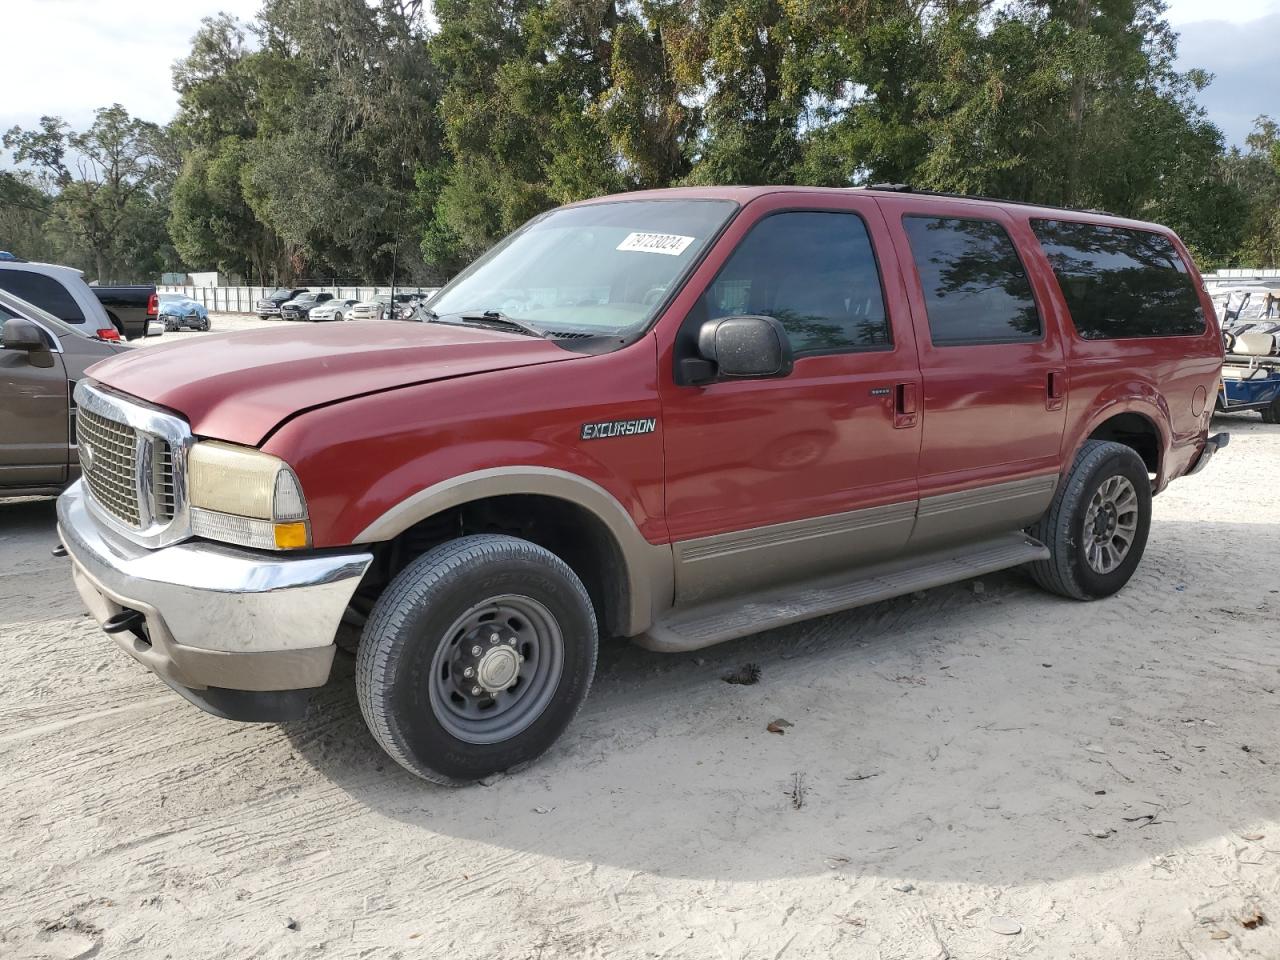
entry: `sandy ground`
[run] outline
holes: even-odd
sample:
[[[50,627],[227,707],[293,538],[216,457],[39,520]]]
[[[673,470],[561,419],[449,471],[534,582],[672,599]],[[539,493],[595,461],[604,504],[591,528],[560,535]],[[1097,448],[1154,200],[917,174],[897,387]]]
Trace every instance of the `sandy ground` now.
[[[53,507],[49,501],[0,503],[0,957],[757,958],[1280,957],[1280,747],[1277,742],[1280,533],[1280,429],[1244,415],[1217,422],[1234,440],[1208,470],[1159,497],[1148,553],[1133,582],[1118,597],[1088,606],[1043,595],[1015,572],[933,591],[683,656],[660,656],[618,642],[605,647],[590,702],[559,744],[536,766],[488,785],[448,791],[415,780],[379,753],[360,719],[346,659],[306,720],[282,726],[241,726],[199,713],[127,659],[83,616],[64,561],[51,559]],[[757,686],[729,686],[720,677],[748,660],[762,667]],[[793,723],[781,736],[765,730],[778,717]]]

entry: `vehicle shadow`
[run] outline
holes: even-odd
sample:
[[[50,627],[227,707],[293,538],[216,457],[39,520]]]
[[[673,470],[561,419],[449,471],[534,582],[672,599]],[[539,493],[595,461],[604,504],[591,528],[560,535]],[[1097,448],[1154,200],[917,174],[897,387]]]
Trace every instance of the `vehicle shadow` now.
[[[490,784],[453,790],[419,782],[384,756],[363,727],[346,659],[305,720],[283,728],[298,753],[364,808],[412,827],[505,848],[680,877],[750,879],[810,875],[828,870],[927,880],[1015,884],[1092,873],[1235,832],[1276,813],[1274,725],[1280,657],[1270,639],[1280,606],[1274,578],[1232,579],[1230,559],[1245,555],[1261,570],[1280,566],[1280,524],[1158,522],[1137,577],[1120,595],[1087,605],[1045,595],[1014,571],[772,631],[693,654],[660,656],[620,642],[605,644],[590,701],[562,739],[538,763]],[[759,683],[736,686],[721,679],[748,662],[760,667]]]

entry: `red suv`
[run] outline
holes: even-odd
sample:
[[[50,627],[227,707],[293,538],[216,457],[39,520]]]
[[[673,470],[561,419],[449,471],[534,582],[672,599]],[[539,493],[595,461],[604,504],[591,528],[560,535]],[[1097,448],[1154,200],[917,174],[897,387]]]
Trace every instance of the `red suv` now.
[[[684,651],[872,601],[1018,565],[1049,591],[1085,601],[1122,589],[1145,550],[1153,494],[1204,465],[1227,437],[1206,435],[1223,351],[1212,308],[1185,247],[1167,228],[1099,214],[911,192],[904,189],[757,188],[670,189],[603,198],[546,212],[498,244],[419,311],[420,324],[378,323],[220,334],[162,351],[140,351],[95,366],[76,388],[84,478],[60,499],[59,526],[83,600],[121,647],[198,705],[227,718],[266,721],[296,717],[329,675],[341,626],[358,629],[357,698],[376,741],[411,772],[441,783],[469,781],[538,756],[563,732],[588,694],[600,637],[629,637],[656,651]]]

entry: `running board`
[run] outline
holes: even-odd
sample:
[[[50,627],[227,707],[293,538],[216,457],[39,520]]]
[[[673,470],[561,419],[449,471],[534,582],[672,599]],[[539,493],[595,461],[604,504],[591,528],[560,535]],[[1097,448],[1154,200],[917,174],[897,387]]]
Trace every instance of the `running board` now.
[[[688,609],[671,611],[633,641],[640,646],[660,652],[685,652],[770,629],[1048,558],[1048,547],[1024,533],[1012,533],[997,538],[884,563],[863,570],[851,581],[846,573],[754,593],[747,597],[714,601]]]

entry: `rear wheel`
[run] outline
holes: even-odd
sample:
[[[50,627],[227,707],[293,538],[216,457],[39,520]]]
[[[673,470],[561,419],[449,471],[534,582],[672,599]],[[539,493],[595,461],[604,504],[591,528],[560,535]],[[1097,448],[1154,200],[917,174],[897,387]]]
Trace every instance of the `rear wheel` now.
[[[557,556],[530,542],[507,536],[481,535],[460,538],[430,550],[399,574],[376,604],[363,633],[357,655],[357,691],[362,712],[375,739],[392,758],[421,778],[444,784],[465,783],[536,758],[558,738],[585,700],[594,672],[597,649],[596,622],[590,598],[576,574]]]
[[[1049,559],[1028,565],[1032,577],[1041,587],[1064,596],[1086,601],[1113,595],[1128,582],[1141,559],[1149,533],[1151,513],[1151,487],[1146,465],[1132,448],[1119,443],[1090,440],[1082,446],[1067,477],[1060,484],[1049,511],[1028,531],[1050,549]]]
[[[1269,406],[1261,410],[1261,415],[1264,422],[1270,424],[1276,424],[1280,423],[1280,396],[1278,396]]]

